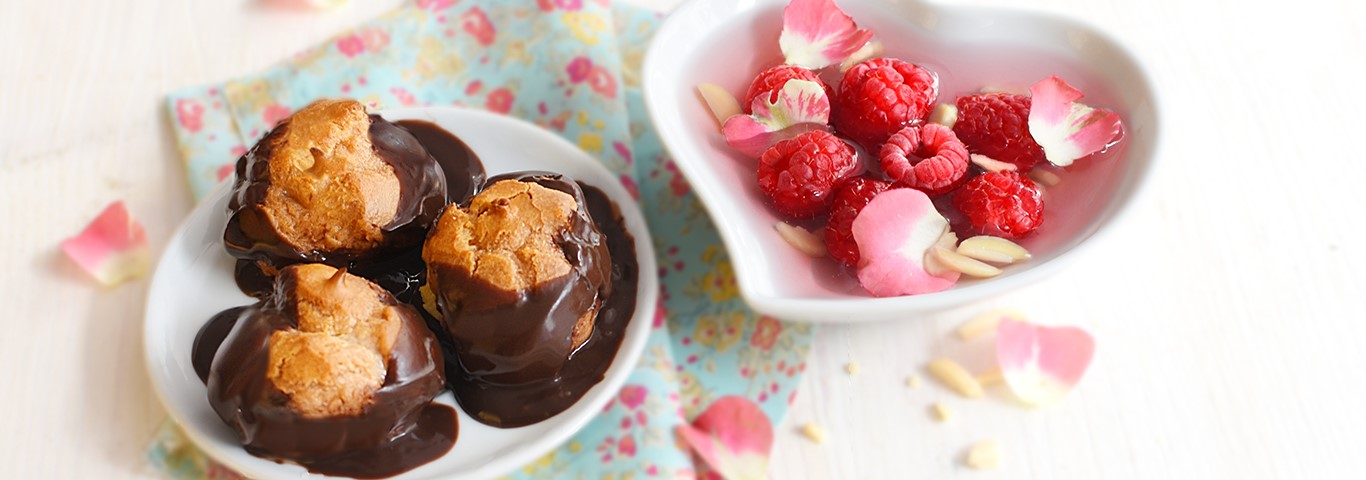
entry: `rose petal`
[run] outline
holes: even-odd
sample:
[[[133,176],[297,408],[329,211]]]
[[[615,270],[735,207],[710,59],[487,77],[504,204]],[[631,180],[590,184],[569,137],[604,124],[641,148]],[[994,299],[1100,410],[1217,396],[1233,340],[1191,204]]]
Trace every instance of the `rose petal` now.
[[[780,47],[788,64],[817,69],[836,64],[863,48],[872,38],[872,31],[858,28],[853,19],[846,14],[831,0],[792,0],[784,10],[783,27],[779,40]]]
[[[306,8],[324,10],[336,8],[349,3],[349,0],[273,0],[277,4],[285,7],[298,8]]]
[[[794,137],[812,129],[821,128],[828,122],[830,111],[830,100],[820,84],[810,81],[793,79],[786,82],[778,93],[776,102],[769,103],[767,96],[758,96],[752,102],[751,115],[734,115],[725,121],[722,130],[728,144],[751,157],[757,158],[771,145],[784,139]]]
[[[915,189],[897,188],[878,194],[856,217],[852,224],[852,234],[860,250],[859,281],[870,294],[881,297],[930,293],[945,290],[955,284],[960,275],[957,271],[946,271],[937,276],[927,272],[924,264],[927,251],[937,243],[948,229],[948,221],[939,214],[926,194]]]
[[[1118,115],[1108,110],[1094,108],[1076,101],[1083,97],[1082,93],[1055,75],[1034,84],[1030,89],[1032,99],[1028,123],[1031,136],[1041,145],[1049,162],[1059,166],[1068,166],[1076,159],[1084,157],[1112,145],[1124,128]]]
[[[1032,406],[1042,406],[1057,402],[1076,385],[1087,369],[1093,357],[1095,346],[1093,337],[1085,331],[1076,327],[1051,327],[1035,325],[1004,316],[997,328],[996,345],[997,359],[1006,382],[1021,401]]]
[[[143,228],[129,213],[123,201],[116,201],[104,209],[80,234],[61,243],[62,250],[83,269],[104,285],[113,286],[126,280],[142,276],[149,270],[151,258]]]
[[[716,400],[689,425],[679,425],[676,430],[682,438],[704,462],[724,478],[731,480],[760,480],[766,477],[769,454],[773,441],[773,431],[771,421],[756,404],[745,397],[735,396],[725,396]]]

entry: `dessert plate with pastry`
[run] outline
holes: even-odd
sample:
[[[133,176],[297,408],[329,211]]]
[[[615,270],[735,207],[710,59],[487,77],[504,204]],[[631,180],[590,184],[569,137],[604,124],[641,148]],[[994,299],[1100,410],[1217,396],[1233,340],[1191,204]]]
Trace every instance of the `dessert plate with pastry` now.
[[[614,175],[573,145],[526,122],[480,111],[442,107],[370,111],[356,101],[318,100],[281,122],[236,161],[234,176],[198,206],[168,244],[151,283],[144,327],[146,358],[153,385],[171,415],[198,446],[221,463],[251,478],[487,478],[507,473],[557,447],[601,411],[635,366],[645,345],[657,298],[654,257],[644,217]]]

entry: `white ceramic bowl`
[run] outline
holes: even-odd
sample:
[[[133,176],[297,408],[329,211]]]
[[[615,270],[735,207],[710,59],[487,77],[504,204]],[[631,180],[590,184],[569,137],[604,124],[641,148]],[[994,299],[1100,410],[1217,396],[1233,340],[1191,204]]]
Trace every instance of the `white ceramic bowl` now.
[[[523,170],[546,170],[562,173],[603,190],[620,208],[628,231],[634,236],[640,271],[636,309],[617,355],[602,380],[569,409],[545,421],[521,428],[497,429],[478,422],[458,408],[458,437],[453,449],[443,457],[394,478],[484,479],[502,475],[522,466],[558,446],[600,412],[629,376],[646,344],[658,291],[653,249],[646,224],[631,196],[603,166],[567,141],[526,122],[480,111],[440,107],[381,111],[381,115],[390,120],[414,119],[431,121],[462,138],[481,157],[490,175]],[[229,427],[218,418],[209,406],[205,387],[192,368],[190,356],[192,342],[200,326],[214,314],[227,308],[253,302],[234,285],[233,260],[224,249],[222,237],[226,223],[227,185],[223,185],[196,208],[170,241],[159,263],[150,287],[144,329],[146,362],[155,390],[170,414],[196,445],[220,462],[254,479],[276,479],[314,477],[301,467],[263,459],[246,453]],[[454,406],[452,394],[444,392],[436,402]]]
[[[1082,247],[1111,227],[1133,203],[1153,166],[1158,143],[1157,101],[1146,74],[1131,54],[1105,34],[1073,20],[1025,11],[946,6],[914,1],[870,0],[836,0],[861,28],[870,28],[885,46],[884,55],[923,65],[939,73],[941,83],[940,102],[952,103],[959,94],[973,93],[985,85],[1022,88],[1056,73],[1086,93],[1086,103],[1118,111],[1126,124],[1126,138],[1108,159],[1083,159],[1068,169],[1064,182],[1046,192],[1044,225],[1022,243],[1034,254],[1031,260],[1006,268],[1004,274],[993,279],[964,281],[941,293],[891,298],[872,298],[831,259],[812,260],[786,244],[772,229],[779,218],[770,210],[756,184],[755,162],[727,146],[711,114],[694,89],[701,83],[717,83],[740,98],[756,74],[783,61],[777,41],[787,0],[695,0],[678,8],[658,30],[644,62],[645,103],[664,143],[710,213],[731,256],[741,294],[755,310],[784,319],[817,322],[853,322],[903,318],[965,304],[1034,282],[1062,267]]]

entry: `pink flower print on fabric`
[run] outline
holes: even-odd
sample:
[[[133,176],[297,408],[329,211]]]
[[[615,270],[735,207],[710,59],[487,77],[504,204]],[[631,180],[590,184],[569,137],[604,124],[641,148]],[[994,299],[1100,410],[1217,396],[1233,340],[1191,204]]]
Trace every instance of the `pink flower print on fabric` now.
[[[588,58],[583,56],[579,56],[572,59],[566,67],[566,72],[569,76],[569,80],[573,83],[580,83],[586,80],[593,69],[592,61]]]
[[[494,26],[485,12],[480,7],[475,7],[461,16],[461,25],[464,31],[471,35],[483,46],[490,46],[494,41],[496,32]]]
[[[190,132],[195,133],[201,130],[203,126],[202,117],[205,108],[197,102],[189,99],[179,99],[175,105],[175,109],[178,123],[185,129]]]
[[[272,103],[264,108],[262,112],[262,119],[265,124],[273,126],[288,117],[292,113],[291,109],[277,103]]]
[[[486,100],[486,108],[493,112],[505,114],[511,111],[514,100],[514,94],[508,89],[503,86],[490,92]]]
[[[365,46],[364,41],[359,35],[354,34],[341,37],[336,44],[339,51],[348,58],[353,58],[365,52]]]

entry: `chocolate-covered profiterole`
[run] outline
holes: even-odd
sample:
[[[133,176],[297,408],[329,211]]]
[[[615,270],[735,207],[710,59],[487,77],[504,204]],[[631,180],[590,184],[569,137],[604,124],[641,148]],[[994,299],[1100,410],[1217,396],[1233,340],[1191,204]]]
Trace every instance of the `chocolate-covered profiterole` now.
[[[340,267],[357,266],[367,260],[384,257],[421,244],[430,225],[446,204],[446,178],[439,164],[410,131],[370,114],[355,100],[321,100],[308,105],[279,124],[237,161],[235,182],[229,205],[229,219],[224,235],[227,251],[238,259],[254,263],[267,276],[289,264],[318,262]]]
[[[494,180],[465,207],[451,206],[442,214],[424,246],[423,257],[428,269],[427,279],[441,315],[440,325],[454,346],[459,366],[466,379],[488,390],[494,390],[556,380],[569,359],[591,336],[601,303],[612,294],[612,259],[606,240],[594,224],[578,185],[553,174],[532,174]],[[457,385],[457,399],[480,420],[501,427],[542,419],[508,418],[504,407],[470,404]]]
[[[439,344],[416,310],[365,279],[323,264],[300,264],[283,268],[275,278],[274,290],[256,304],[237,311],[235,323],[220,345],[195,345],[194,351],[215,351],[207,378],[208,399],[214,411],[235,431],[248,452],[270,458],[292,460],[316,472],[370,478],[394,475],[436,458],[450,449],[455,439],[454,414],[449,408],[430,403],[444,387],[444,365]],[[198,341],[215,342],[218,336],[206,331]]]

